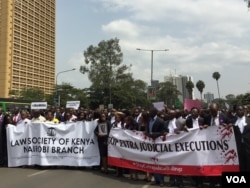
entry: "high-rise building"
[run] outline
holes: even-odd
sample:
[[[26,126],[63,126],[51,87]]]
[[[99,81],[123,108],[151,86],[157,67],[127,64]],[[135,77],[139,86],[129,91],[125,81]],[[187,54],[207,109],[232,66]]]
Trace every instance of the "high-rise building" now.
[[[214,94],[213,94],[209,92],[208,92],[204,94],[204,101],[205,99],[208,104],[212,103],[212,102],[214,99]]]
[[[55,0],[0,0],[0,98],[8,98],[12,97],[11,93],[15,93],[27,88],[38,88],[44,91],[45,94],[49,94],[53,92],[55,81],[55,8],[56,4]]]
[[[186,89],[186,84],[188,81],[192,81],[193,83],[193,78],[190,76],[175,75],[171,75],[169,76],[165,76],[164,79],[165,83],[167,81],[172,83],[172,84],[176,86],[177,90],[182,94],[178,95],[179,102],[180,100],[183,104],[185,98],[189,98],[189,94],[187,88]],[[192,94],[192,98],[194,98],[194,91]]]

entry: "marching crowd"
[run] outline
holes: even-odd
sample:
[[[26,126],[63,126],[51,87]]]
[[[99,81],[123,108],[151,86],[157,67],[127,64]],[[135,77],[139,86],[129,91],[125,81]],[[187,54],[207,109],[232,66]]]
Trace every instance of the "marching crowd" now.
[[[98,139],[98,143],[101,160],[99,169],[104,173],[109,174],[108,153],[108,148],[107,144],[108,138],[108,134],[113,127],[132,130],[143,131],[144,134],[154,139],[160,136],[167,136],[168,133],[174,133],[178,134],[182,131],[187,131],[191,128],[196,128],[205,129],[210,126],[232,126],[234,130],[239,162],[240,171],[246,171],[250,172],[250,105],[240,105],[236,106],[232,109],[220,109],[217,103],[210,104],[208,109],[201,109],[194,107],[190,110],[168,108],[166,105],[163,110],[158,110],[154,107],[147,109],[142,109],[140,106],[132,110],[124,109],[97,109],[95,110],[85,109],[81,107],[77,110],[72,108],[66,109],[62,107],[56,107],[52,106],[45,110],[30,110],[16,108],[12,109],[10,113],[3,113],[3,111],[0,107],[0,166],[7,167],[8,159],[7,150],[6,127],[10,124],[17,126],[21,123],[26,122],[45,122],[64,123],[78,121],[89,121],[96,120],[98,124],[102,124],[103,130],[107,130],[107,134],[101,133],[97,126],[94,132]],[[145,176],[144,180],[163,187],[165,175],[155,173],[143,172]],[[169,175],[168,187],[175,186],[183,187],[183,177],[178,175]],[[195,176],[192,179],[196,187],[203,187],[205,177]],[[208,179],[210,187],[216,187],[220,182],[220,177],[209,176]],[[129,178],[132,180],[138,180],[138,170],[129,170]],[[119,167],[115,167],[115,176],[122,176],[125,170]]]

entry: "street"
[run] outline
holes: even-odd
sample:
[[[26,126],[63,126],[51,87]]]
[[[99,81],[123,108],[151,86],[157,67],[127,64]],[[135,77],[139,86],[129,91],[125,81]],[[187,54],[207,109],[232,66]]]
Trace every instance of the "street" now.
[[[77,187],[92,188],[118,188],[149,188],[160,187],[155,185],[150,185],[150,183],[143,181],[144,174],[141,173],[139,176],[140,180],[136,181],[128,179],[129,175],[130,174],[126,174],[121,177],[113,177],[113,170],[108,174],[103,174],[98,170],[94,170],[90,168],[83,169],[71,168],[48,168],[44,169],[30,168],[23,168],[0,168],[0,187],[5,188],[51,188],[49,187],[58,188],[73,188]],[[184,187],[190,188],[194,187],[192,181],[191,183],[190,178],[184,178]],[[167,187],[168,180],[168,176],[165,176],[165,183],[164,187]],[[204,187],[209,187],[205,185]]]

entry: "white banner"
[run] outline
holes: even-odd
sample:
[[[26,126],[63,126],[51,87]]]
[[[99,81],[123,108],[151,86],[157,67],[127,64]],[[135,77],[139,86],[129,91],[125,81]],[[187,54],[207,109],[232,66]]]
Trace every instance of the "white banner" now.
[[[31,109],[47,109],[47,102],[32,102],[31,105]]]
[[[8,163],[8,167],[13,167],[25,165],[32,165],[36,164],[38,165],[83,166],[94,166],[100,164],[100,158],[98,145],[94,130],[96,126],[96,121],[85,122],[79,121],[80,122],[55,124],[53,123],[37,123],[21,124],[17,126],[12,125],[8,125],[7,130]]]
[[[80,105],[80,101],[67,101],[66,106],[66,108],[69,108],[78,109]]]
[[[200,176],[204,175],[209,176],[215,176],[220,175],[224,171],[228,171],[232,172],[239,171],[239,165],[233,129],[232,127],[228,128],[215,126],[212,126],[202,130],[198,129],[193,129],[188,132],[181,132],[180,134],[163,136],[159,137],[155,140],[145,136],[143,132],[133,131],[115,128],[111,130],[109,138],[108,155],[109,164],[116,166],[144,171],[166,174],[187,175],[196,175]]]

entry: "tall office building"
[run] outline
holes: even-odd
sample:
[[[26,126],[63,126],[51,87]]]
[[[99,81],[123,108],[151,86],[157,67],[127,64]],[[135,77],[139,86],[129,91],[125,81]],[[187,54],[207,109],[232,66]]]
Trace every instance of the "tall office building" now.
[[[205,99],[208,104],[212,103],[212,102],[214,99],[214,94],[213,94],[209,92],[208,92],[204,94],[204,101]]]
[[[45,94],[49,94],[53,92],[55,81],[55,12],[56,0],[0,0],[0,98],[8,98],[12,97],[10,93],[18,92],[25,88],[38,88],[44,91]]]
[[[192,81],[193,83],[193,78],[190,76],[175,75],[171,75],[169,76],[165,76],[164,79],[165,83],[167,81],[172,83],[172,84],[176,86],[177,90],[180,91],[181,94],[178,96],[179,102],[180,100],[183,104],[185,98],[189,98],[189,94],[187,88],[186,89],[186,84],[188,81]],[[192,98],[194,98],[194,91],[192,94]]]

